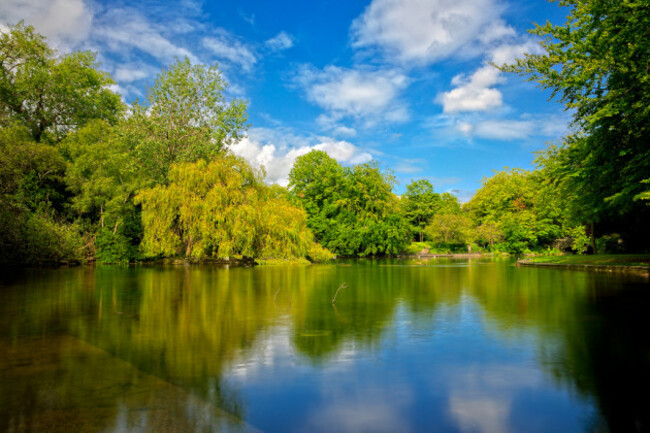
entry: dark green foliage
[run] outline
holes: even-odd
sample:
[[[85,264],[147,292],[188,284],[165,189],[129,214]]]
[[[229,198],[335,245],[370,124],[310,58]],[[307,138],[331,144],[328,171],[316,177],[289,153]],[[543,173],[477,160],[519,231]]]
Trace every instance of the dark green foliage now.
[[[313,151],[296,159],[290,174],[290,198],[306,210],[308,217],[308,223],[318,242],[338,255],[351,256],[395,255],[404,250],[410,237],[409,225],[399,212],[397,197],[391,192],[395,181],[391,174],[382,171],[376,163],[361,164],[350,168],[344,168],[335,160],[322,151]]]
[[[418,241],[422,242],[424,238],[424,229],[429,224],[436,213],[438,213],[443,204],[440,194],[435,193],[432,185],[428,180],[423,179],[414,181],[407,185],[405,194],[401,198],[400,203],[403,215],[410,224],[412,231],[416,236]]]
[[[568,203],[566,211],[576,223],[596,223],[596,231],[629,231],[629,244],[635,243],[642,235],[647,243],[650,236],[646,228],[650,213],[647,200],[650,196],[650,82],[650,11],[647,0],[606,1],[598,0],[560,0],[559,5],[568,7],[567,22],[561,25],[538,25],[530,32],[545,37],[543,44],[547,54],[529,55],[504,69],[521,74],[549,89],[572,111],[576,132],[567,137],[560,146],[553,146],[541,154],[537,161],[545,179],[557,187]],[[633,228],[631,224],[638,219],[643,222]]]

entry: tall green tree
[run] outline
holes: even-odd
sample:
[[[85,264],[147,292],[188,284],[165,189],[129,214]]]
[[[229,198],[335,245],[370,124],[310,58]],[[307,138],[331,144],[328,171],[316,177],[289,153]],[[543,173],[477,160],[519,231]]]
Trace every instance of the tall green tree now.
[[[453,244],[461,245],[462,244],[470,244],[474,239],[474,234],[473,225],[471,220],[467,215],[449,213],[451,214],[441,214],[435,215],[431,222],[426,228],[427,238],[435,243],[448,245]]]
[[[404,216],[411,225],[413,232],[417,234],[418,239],[421,243],[424,239],[424,229],[431,221],[436,213],[442,205],[442,199],[439,194],[435,193],[433,186],[427,179],[421,179],[412,182],[406,186],[406,191],[401,198],[400,203]]]
[[[545,184],[543,174],[538,171],[532,172],[520,169],[513,169],[496,172],[492,177],[483,180],[482,186],[464,207],[471,215],[475,223],[479,228],[480,238],[483,243],[493,245],[503,238],[505,248],[511,252],[519,253],[542,246],[548,246],[556,239],[569,235],[574,229],[575,224],[566,212],[564,199],[553,186]]]
[[[148,174],[155,183],[166,183],[169,170],[172,164],[182,162],[194,162],[200,159],[209,159],[241,137],[246,127],[247,116],[245,102],[236,98],[228,102],[224,93],[228,84],[222,77],[216,66],[194,65],[187,58],[178,61],[160,73],[148,94],[146,104],[133,103],[132,114],[119,130],[123,140],[128,141],[134,150],[133,155],[139,162],[144,172]]]
[[[68,135],[58,147],[68,162],[65,176],[65,180],[69,191],[72,195],[70,202],[71,215],[84,222],[84,227],[89,237],[89,248],[98,262],[127,262],[136,259],[138,255],[138,248],[142,235],[140,211],[133,201],[139,189],[147,185],[147,180],[143,178],[127,142],[120,140],[116,132],[117,128],[102,120],[93,120],[79,130]]]
[[[59,55],[47,45],[43,37],[35,32],[32,26],[25,26],[22,22],[0,33],[0,120],[14,119],[27,127],[34,140],[38,142],[44,140],[55,142],[59,140],[68,132],[82,126],[91,119],[104,119],[113,123],[118,119],[123,109],[123,105],[119,96],[108,88],[114,83],[108,74],[99,70],[95,55],[89,52],[76,52],[64,55]]]
[[[392,191],[395,180],[391,173],[381,169],[378,164],[373,162],[345,168],[323,151],[313,151],[296,159],[289,176],[290,195],[293,202],[299,204],[307,213],[309,226],[313,231],[318,241],[326,247],[339,255],[356,256],[395,254],[401,253],[409,239],[409,226],[399,212],[397,198]]]
[[[544,38],[542,42],[546,54],[530,54],[503,69],[520,74],[548,89],[572,112],[576,132],[569,136],[561,146],[552,147],[539,160],[549,180],[559,185],[571,200],[571,209],[579,219],[606,223],[623,215],[624,227],[641,214],[649,216],[648,209],[642,201],[650,197],[650,73],[650,9],[646,0],[605,1],[601,0],[558,0],[558,4],[567,8],[568,15],[565,23],[537,25],[531,32]]]

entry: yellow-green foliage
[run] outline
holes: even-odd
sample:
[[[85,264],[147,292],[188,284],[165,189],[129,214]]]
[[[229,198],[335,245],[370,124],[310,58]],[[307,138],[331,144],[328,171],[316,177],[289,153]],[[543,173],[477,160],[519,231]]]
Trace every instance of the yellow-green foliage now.
[[[147,254],[170,256],[183,256],[195,259],[211,257],[223,258],[237,256],[256,258],[286,258],[316,255],[316,261],[330,254],[314,243],[312,234],[306,223],[306,215],[303,210],[291,205],[280,192],[263,184],[260,173],[254,170],[242,159],[230,154],[218,156],[209,162],[183,163],[173,165],[169,173],[169,184],[143,190],[137,197],[136,201],[142,204],[142,218],[144,229],[143,246]]]

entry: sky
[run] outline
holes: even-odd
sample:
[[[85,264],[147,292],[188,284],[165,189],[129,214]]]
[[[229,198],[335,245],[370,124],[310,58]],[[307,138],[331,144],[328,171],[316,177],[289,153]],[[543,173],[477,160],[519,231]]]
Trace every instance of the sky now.
[[[481,180],[506,167],[533,168],[534,151],[562,138],[569,128],[570,114],[544,90],[516,75],[500,72],[490,64],[508,63],[524,53],[542,53],[538,38],[526,32],[536,23],[563,23],[568,10],[542,0],[315,0],[311,1],[265,0],[218,1],[183,0],[176,1],[0,0],[0,23],[11,25],[22,19],[46,37],[49,43],[63,53],[75,50],[92,50],[116,82],[115,88],[127,102],[146,99],[147,90],[163,67],[187,56],[192,62],[218,66],[229,84],[226,96],[248,101],[249,126],[246,137],[231,148],[256,166],[264,165],[268,182],[284,185],[295,158],[314,149],[323,150],[346,166],[375,160],[394,173],[398,183],[394,191],[400,195],[411,180],[428,179],[437,192],[452,192],[465,202],[481,186]]]

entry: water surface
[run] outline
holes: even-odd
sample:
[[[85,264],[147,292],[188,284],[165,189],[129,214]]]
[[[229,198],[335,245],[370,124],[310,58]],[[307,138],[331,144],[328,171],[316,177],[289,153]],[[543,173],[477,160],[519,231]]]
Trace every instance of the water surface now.
[[[20,432],[119,431],[415,432],[570,432],[649,431],[650,341],[647,314],[650,298],[648,279],[633,276],[553,269],[519,268],[507,262],[436,259],[429,261],[358,261],[329,265],[241,268],[202,266],[150,267],[86,267],[4,273],[0,287],[0,431]],[[331,300],[342,283],[335,305]]]

